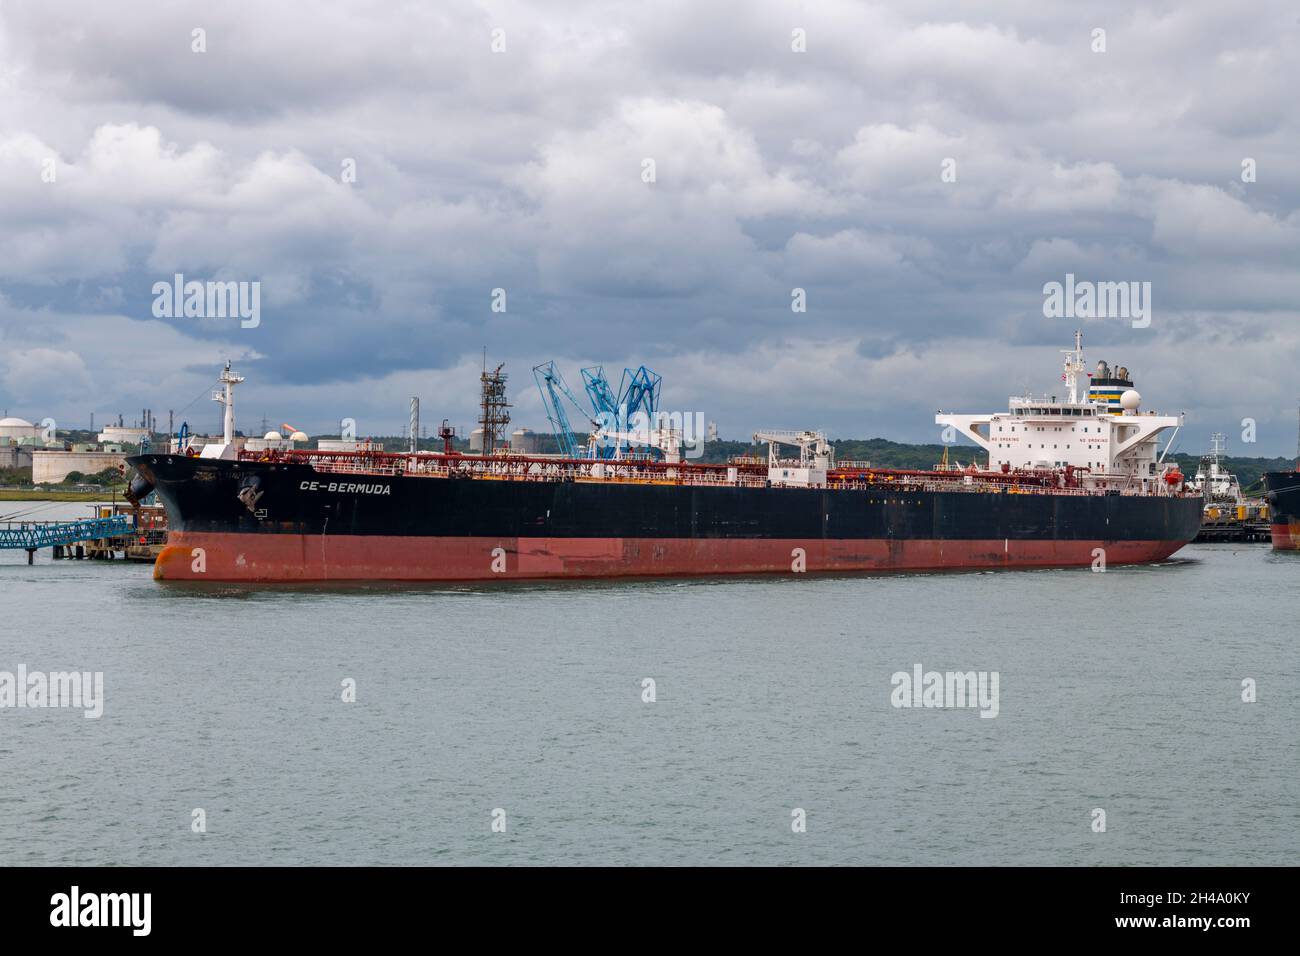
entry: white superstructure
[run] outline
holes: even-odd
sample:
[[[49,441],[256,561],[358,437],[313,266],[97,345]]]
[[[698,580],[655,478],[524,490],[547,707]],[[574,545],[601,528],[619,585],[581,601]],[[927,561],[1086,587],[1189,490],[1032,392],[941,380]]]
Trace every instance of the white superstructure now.
[[[1141,395],[1130,387],[1120,397],[1118,414],[1088,395],[1079,396],[1078,377],[1084,368],[1080,331],[1076,331],[1074,348],[1066,351],[1063,379],[1068,385],[1064,401],[1054,395],[1041,397],[1010,397],[1008,412],[979,415],[936,414],[936,424],[950,426],[988,453],[988,470],[1001,472],[1042,469],[1082,471],[1088,484],[1122,487],[1155,486],[1166,470],[1158,446],[1161,433],[1182,426],[1183,416],[1161,415],[1141,411]]]
[[[1207,508],[1211,501],[1229,501],[1234,504],[1241,503],[1244,498],[1236,477],[1223,466],[1222,461],[1226,445],[1226,436],[1222,433],[1213,433],[1211,437],[1212,448],[1210,454],[1201,458],[1196,475],[1187,482],[1189,490],[1200,490],[1207,499]]]

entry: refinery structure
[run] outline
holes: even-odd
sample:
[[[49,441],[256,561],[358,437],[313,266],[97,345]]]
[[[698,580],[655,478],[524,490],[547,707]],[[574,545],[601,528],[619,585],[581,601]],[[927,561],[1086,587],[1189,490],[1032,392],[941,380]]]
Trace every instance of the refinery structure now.
[[[104,425],[96,435],[92,415],[90,432],[95,440],[71,441],[59,437],[59,431],[53,419],[46,418],[37,424],[12,415],[0,419],[0,469],[32,469],[32,483],[36,485],[57,484],[74,474],[96,475],[108,469],[124,472],[126,453],[141,448],[147,448],[156,435],[156,424],[151,410],[143,408],[139,420],[128,425],[119,414],[116,424]]]

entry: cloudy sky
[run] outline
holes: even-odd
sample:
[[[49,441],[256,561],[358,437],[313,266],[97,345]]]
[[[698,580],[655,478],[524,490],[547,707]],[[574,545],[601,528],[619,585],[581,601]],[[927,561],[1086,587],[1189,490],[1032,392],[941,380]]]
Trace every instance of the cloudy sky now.
[[[1079,320],[1043,316],[1045,281],[1150,281],[1154,309],[1147,329],[1118,317],[1083,320],[1087,360],[1128,364],[1149,407],[1189,415],[1179,450],[1199,452],[1219,429],[1237,454],[1294,454],[1300,362],[1300,10],[1292,3],[893,3],[791,0],[581,2],[139,2],[0,0],[0,405],[13,414],[80,427],[148,407],[211,430],[220,410],[206,395],[225,357],[249,377],[239,394],[242,425],[284,421],[320,433],[353,416],[362,435],[399,432],[410,395],[420,395],[425,423],[472,423],[483,347],[511,373],[516,424],[545,426],[530,367],[554,358],[576,387],[581,366],[647,364],[664,375],[663,406],[716,419],[723,437],[744,438],[757,427],[823,427],[836,436],[937,441],[934,410],[995,411],[1012,392],[1060,389],[1060,355]],[[173,277],[261,282],[260,326],[219,318],[154,318],[152,285]],[[1257,444],[1241,444],[1243,418],[1258,422]],[[792,312],[792,289],[806,290],[807,311]],[[506,290],[506,312],[491,310],[496,288]]]

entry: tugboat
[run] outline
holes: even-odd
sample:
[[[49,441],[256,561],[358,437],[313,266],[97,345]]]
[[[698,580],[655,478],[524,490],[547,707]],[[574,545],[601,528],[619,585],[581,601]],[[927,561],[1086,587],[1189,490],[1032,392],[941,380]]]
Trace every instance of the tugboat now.
[[[1205,499],[1202,528],[1196,539],[1197,543],[1220,541],[1265,541],[1269,536],[1267,520],[1268,508],[1263,497],[1248,497],[1244,494],[1236,477],[1223,465],[1226,437],[1223,433],[1213,433],[1211,437],[1211,452],[1200,459],[1196,475],[1188,483],[1189,489],[1201,491]]]

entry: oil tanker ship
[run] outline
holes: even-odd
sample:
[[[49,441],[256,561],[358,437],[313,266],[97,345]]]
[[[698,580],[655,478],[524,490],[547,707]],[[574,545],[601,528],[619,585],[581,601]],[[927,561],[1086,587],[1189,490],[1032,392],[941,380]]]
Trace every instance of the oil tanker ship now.
[[[1263,478],[1269,515],[1272,545],[1274,550],[1300,550],[1300,470],[1285,472],[1265,472]]]
[[[243,380],[226,366],[216,398],[226,406],[223,442],[206,445],[199,454],[150,452],[127,459],[137,470],[132,495],[156,489],[168,514],[169,542],[156,561],[154,578],[250,582],[437,581],[1048,567],[1153,562],[1167,558],[1195,537],[1201,521],[1202,497],[1185,489],[1182,476],[1157,453],[1160,433],[1181,426],[1181,418],[1142,412],[1136,389],[1107,390],[1114,377],[1101,363],[1096,378],[1103,385],[1078,394],[1083,352],[1077,332],[1073,349],[1064,352],[1068,397],[1013,397],[1006,412],[981,415],[937,414],[936,423],[973,441],[988,456],[984,464],[919,470],[875,469],[863,463],[835,462],[831,444],[818,432],[759,431],[769,455],[712,465],[682,459],[680,435],[669,425],[602,436],[639,448],[613,459],[509,453],[488,448],[482,454],[436,453],[237,448],[232,388]],[[782,448],[798,448],[798,458],[781,458]]]

